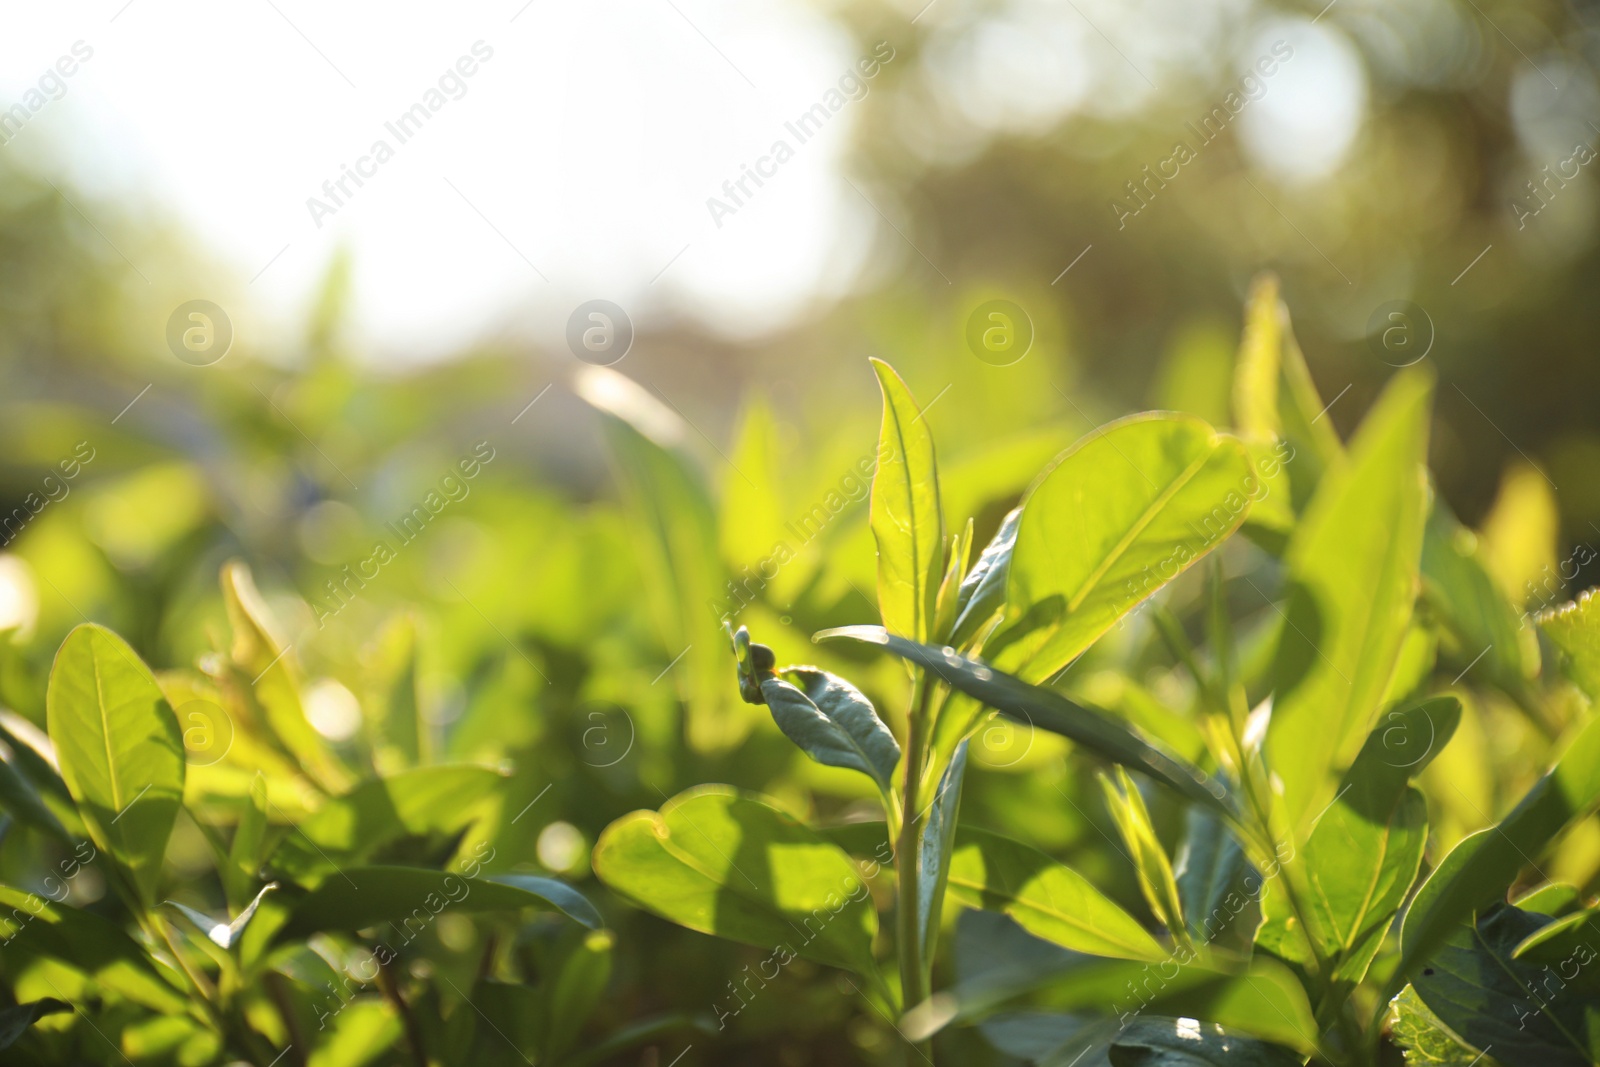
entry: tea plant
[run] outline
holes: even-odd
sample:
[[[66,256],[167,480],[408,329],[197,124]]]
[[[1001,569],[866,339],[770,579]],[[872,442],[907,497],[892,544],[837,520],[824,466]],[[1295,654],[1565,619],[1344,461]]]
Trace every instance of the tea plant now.
[[[812,666],[784,666],[743,627],[730,633],[740,697],[768,709],[779,730],[816,762],[865,774],[881,800],[882,821],[806,827],[762,796],[706,785],[614,822],[596,846],[594,870],[616,892],[676,924],[771,951],[731,979],[716,1012],[724,1029],[799,957],[836,967],[908,1043],[907,1062],[933,1061],[942,1034],[977,1024],[995,1046],[1033,1062],[1072,1065],[1091,1052],[1113,1063],[1375,1064],[1386,1039],[1417,1063],[1584,1064],[1600,1058],[1596,906],[1544,877],[1538,860],[1600,805],[1600,717],[1593,715],[1600,622],[1589,599],[1540,620],[1587,700],[1540,666],[1540,648],[1491,579],[1472,540],[1432,495],[1425,467],[1432,379],[1420,368],[1397,373],[1347,448],[1330,430],[1270,279],[1253,294],[1236,380],[1237,432],[1221,434],[1194,416],[1155,412],[1118,420],[1090,434],[1046,468],[976,556],[972,522],[947,527],[929,422],[893,369],[874,362],[885,404],[870,501],[882,625],[833,628],[814,637],[887,651],[908,666],[903,712],[887,716],[847,679]],[[1104,763],[1104,798],[1151,920],[1146,922],[1028,842],[969,825],[960,815],[969,746],[994,714],[1065,738]],[[1549,737],[1553,764],[1499,823],[1466,836],[1444,853],[1429,843],[1429,802],[1416,782],[1450,742],[1463,716],[1460,688],[1432,679],[1441,644],[1478,653],[1492,685]],[[1188,680],[1193,712],[1146,715],[1166,739],[1067,695],[1055,684],[1093,645],[1140,610]],[[1239,532],[1275,559],[1282,583],[1267,626],[1241,632],[1217,549]],[[933,988],[943,926],[958,909],[1002,913],[1015,924],[961,920],[978,931],[948,988]],[[1209,555],[1190,618],[1151,598]],[[1187,809],[1175,857],[1151,815],[1155,800]],[[1172,741],[1198,735],[1186,759]]]
[[[210,658],[205,673],[179,671],[156,677],[126,642],[105,627],[86,623],[73,630],[57,653],[48,684],[48,739],[30,739],[15,716],[1,735],[0,796],[13,817],[57,839],[67,855],[34,892],[0,885],[0,946],[18,1004],[0,1016],[0,1043],[12,1063],[366,1063],[395,1047],[398,1062],[589,1063],[681,1022],[657,1019],[600,1047],[578,1048],[577,1037],[608,981],[613,940],[592,903],[561,880],[505,870],[481,824],[491,819],[505,775],[498,767],[423,762],[414,705],[401,700],[376,743],[406,753],[411,765],[361,772],[334,753],[308,722],[292,651],[277,641],[247,569],[232,563],[223,572],[223,593],[234,628],[230,652]],[[214,916],[162,895],[179,889],[162,863],[178,819],[194,822],[212,851],[212,870],[229,910]],[[490,932],[479,961],[463,968],[439,951],[442,924],[470,915]],[[202,802],[240,762],[260,768],[242,786],[242,805],[232,810]],[[60,1030],[26,1027],[50,1014],[80,1011],[90,1025]],[[93,878],[113,893],[94,907],[81,884]],[[528,925],[519,918],[535,911],[555,917],[546,925]],[[211,746],[224,730],[226,753]]]

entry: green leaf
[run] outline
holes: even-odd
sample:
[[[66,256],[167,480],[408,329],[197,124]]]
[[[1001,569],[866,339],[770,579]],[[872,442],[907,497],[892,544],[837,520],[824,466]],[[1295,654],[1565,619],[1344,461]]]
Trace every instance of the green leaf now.
[[[547,1028],[544,1041],[544,1059],[557,1062],[573,1047],[582,1028],[598,1006],[611,976],[614,937],[609,931],[597,930],[586,935],[584,939],[564,960],[549,996]]]
[[[923,958],[930,959],[936,942],[955,831],[957,825],[968,750],[967,741],[962,741],[957,747],[939,782],[919,843],[918,926]]]
[[[393,924],[393,931],[408,941],[445,911],[468,913],[522,910],[528,908],[558,911],[590,928],[599,928],[603,921],[587,898],[561,881],[542,877],[510,874],[471,879],[451,872],[406,867],[375,866],[346,868],[295,903],[285,924],[274,937],[279,944],[326,931],[351,931]]]
[[[96,624],[82,624],[72,630],[56,655],[47,692],[48,727],[64,779],[95,844],[113,856],[132,874],[134,887],[146,906],[153,900],[165,849],[182,800],[185,777],[184,751],[177,720],[148,668],[119,636]]]
[[[1527,692],[1529,680],[1538,675],[1540,662],[1536,632],[1522,621],[1485,566],[1476,535],[1461,525],[1441,498],[1435,497],[1425,533],[1421,566],[1424,593],[1457,644],[1456,660],[1464,669],[1475,666],[1503,690],[1517,696]]]
[[[357,998],[351,1000],[328,1021],[326,1034],[306,1058],[307,1067],[362,1067],[375,1061],[399,1040],[403,1031],[402,1022],[388,1002],[379,998]]]
[[[352,777],[328,749],[307,718],[301,698],[299,672],[292,646],[286,646],[274,633],[274,623],[266,603],[256,587],[249,567],[242,561],[230,560],[221,568],[221,586],[224,603],[233,633],[231,653],[233,689],[276,741],[323,788],[335,792],[348,786]]]
[[[1132,916],[1105,896],[1077,872],[1022,843],[975,828],[960,827],[956,835],[956,845],[949,867],[948,892],[966,905],[1007,914],[1035,936],[1076,951],[1117,958],[1158,962],[1171,956]]]
[[[657,812],[637,811],[614,821],[599,837],[592,856],[593,871],[610,888],[648,911],[693,930],[851,970],[876,981],[877,969],[870,947],[878,923],[865,881],[848,855],[767,802],[724,786],[702,786],[677,795]]]
[[[1031,682],[1054,676],[1135,606],[1225,540],[1243,522],[1256,481],[1243,446],[1193,416],[1153,412],[1119,420],[1100,429],[1066,451],[1040,476],[1025,498],[1009,568],[1005,629],[989,641],[993,662]]]
[[[1544,848],[1567,828],[1600,806],[1600,717],[1593,717],[1579,729],[1559,760],[1497,825],[1466,837],[1436,867],[1407,910],[1401,934],[1401,954],[1387,993],[1395,993],[1472,913],[1502,898],[1522,867],[1535,861]]]
[[[1118,767],[1115,783],[1109,776],[1101,775],[1101,782],[1109,810],[1121,836],[1129,851],[1129,857],[1134,866],[1141,891],[1157,920],[1180,940],[1187,939],[1186,924],[1177,884],[1168,856],[1158,840],[1147,809],[1137,788],[1125,771]]]
[[[1173,789],[1190,800],[1231,815],[1226,791],[1220,783],[1150,742],[1126,724],[1075,703],[1053,691],[1033,685],[948,648],[938,649],[894,636],[878,626],[851,626],[822,631],[813,636],[818,641],[841,639],[876,645],[931,671],[942,682],[1014,720],[1066,736],[1104,758],[1142,772]]]
[[[1184,1018],[1177,1019],[1141,1016],[1130,1023],[1112,1043],[1109,1055],[1113,1067],[1301,1067],[1304,1057],[1292,1050],[1276,1044],[1225,1030],[1217,1024]]]
[[[422,640],[419,632],[421,625],[415,612],[405,610],[389,620],[363,657],[369,700],[364,703],[373,710],[367,721],[375,762],[381,768],[418,766],[432,761],[429,727],[424,717],[419,697],[419,681]]]
[[[1563,666],[1570,678],[1594,701],[1600,701],[1600,594],[1590,589],[1573,602],[1539,616],[1540,628],[1564,654]]]
[[[1432,381],[1425,372],[1410,370],[1395,377],[1361,427],[1347,463],[1327,472],[1293,537],[1286,554],[1290,597],[1274,666],[1275,694],[1266,744],[1267,763],[1284,785],[1282,807],[1288,826],[1296,831],[1333,794],[1329,773],[1350,765],[1380,708],[1410,622],[1416,592],[1427,500],[1424,468]]]
[[[260,879],[260,871],[265,859],[268,829],[266,777],[258,771],[252,781],[229,848],[226,862],[222,867],[222,879],[228,903],[236,907],[242,905]]]
[[[365,780],[348,794],[330,800],[286,837],[269,859],[270,869],[305,885],[328,878],[341,863],[355,863],[373,855],[380,848],[404,836],[447,835],[459,832],[481,814],[482,804],[506,778],[496,769],[471,765],[442,765],[402,771],[386,777]]]
[[[1403,1049],[1406,1063],[1415,1067],[1493,1067],[1495,1061],[1484,1058],[1482,1053],[1469,1047],[1440,1020],[1417,995],[1413,987],[1408,985],[1391,1003],[1390,1028],[1392,1040]]]
[[[1492,1052],[1503,1064],[1548,1067],[1586,1067],[1600,1061],[1600,998],[1570,981],[1597,958],[1595,949],[1578,944],[1566,961],[1571,970],[1514,958],[1514,948],[1549,920],[1502,903],[1479,915],[1476,922],[1461,922],[1411,982],[1418,996],[1450,1030],[1471,1046]]]
[[[905,384],[889,365],[875,358],[871,362],[883,395],[883,416],[879,440],[879,460],[871,488],[870,525],[878,551],[878,601],[884,626],[892,632],[925,641],[932,637],[944,545],[944,530],[932,433]]]
[[[1278,282],[1274,275],[1263,273],[1254,278],[1246,304],[1244,327],[1235,367],[1233,402],[1235,424],[1242,438],[1271,441],[1280,435],[1279,382],[1284,329],[1288,314],[1279,297]]]
[[[1260,916],[1258,895],[1261,881],[1238,841],[1212,809],[1193,805],[1186,812],[1186,834],[1175,861],[1175,874],[1190,937],[1197,942],[1248,954]]]
[[[783,669],[777,677],[766,677],[759,686],[774,719],[786,736],[818,763],[856,770],[871,777],[885,794],[891,789],[894,771],[902,755],[898,744],[865,696],[846,680],[815,667],[796,666]]]
[[[102,991],[158,1012],[175,1013],[185,1011],[185,998],[139,945],[114,923],[98,915],[50,902],[35,894],[0,885],[0,945],[4,946],[8,975],[23,974],[30,959],[55,960],[88,978]]]
[[[1329,961],[1332,980],[1354,986],[1364,977],[1419,871],[1427,836],[1427,807],[1421,792],[1408,785],[1449,741],[1460,720],[1461,705],[1454,697],[1439,697],[1388,714],[1371,734],[1343,779],[1336,801],[1322,814],[1299,857],[1307,873],[1304,894],[1306,933],[1315,940],[1318,958]],[[1310,957],[1284,898],[1280,892],[1267,897],[1267,926],[1260,942],[1293,963],[1305,964]]]
[[[627,510],[628,526],[638,556],[642,590],[666,658],[682,655],[683,661],[662,683],[675,685],[686,707],[688,736],[692,747],[701,752],[723,751],[740,744],[753,724],[726,692],[725,662],[717,635],[721,622],[717,613],[730,611],[743,601],[723,594],[724,570],[718,554],[714,506],[700,470],[684,455],[653,440],[639,429],[615,415],[602,414],[601,424]],[[685,433],[688,429],[669,412],[664,417]]]
[[[17,1005],[0,1011],[0,1051],[15,1044],[32,1024],[45,1015],[75,1011],[72,1005],[54,998],[45,998]]]
[[[1020,507],[1009,512],[995,535],[962,580],[957,596],[957,616],[949,641],[952,646],[960,648],[977,635],[1004,609],[1010,563],[1014,549],[1022,512]]]
[[[263,897],[269,892],[278,889],[276,882],[264,885],[247,906],[230,922],[218,921],[205,914],[178,902],[169,900],[165,902],[179,911],[212,942],[224,950],[230,949],[238,940],[241,933],[255,915]]]
[[[14,752],[4,739],[0,737],[0,810],[10,814],[21,823],[50,835],[64,843],[71,843],[71,837],[56,815],[46,806],[33,785],[14,763]]]

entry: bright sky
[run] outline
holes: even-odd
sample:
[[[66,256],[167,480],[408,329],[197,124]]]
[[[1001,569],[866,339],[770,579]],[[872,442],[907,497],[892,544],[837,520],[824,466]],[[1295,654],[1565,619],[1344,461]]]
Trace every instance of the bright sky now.
[[[80,41],[94,52],[3,151],[49,172],[60,159],[90,199],[141,195],[177,220],[237,273],[266,319],[297,330],[311,291],[342,243],[355,253],[357,326],[378,355],[436,354],[511,324],[557,338],[576,304],[599,297],[619,302],[638,321],[682,305],[733,332],[755,332],[798,312],[806,301],[847,286],[865,250],[864,235],[871,231],[871,210],[834,170],[857,105],[847,102],[820,135],[797,148],[763,187],[717,226],[705,202],[786,134],[782,125],[819,101],[860,57],[847,37],[799,0],[754,4],[725,0],[512,0],[467,4],[330,5],[301,0],[109,0],[82,4],[7,4],[0,44],[0,101],[12,106]],[[359,164],[370,175],[317,227],[306,200]],[[403,142],[385,126],[419,102],[438,106],[421,130]],[[394,151],[384,163],[362,161],[380,139]]]
[[[64,165],[91,218],[115,199],[151,204],[232,269],[251,306],[244,314],[266,351],[301,334],[310,297],[338,248],[354,253],[355,327],[374,359],[434,358],[510,328],[558,344],[574,308],[593,299],[615,301],[640,325],[686,311],[732,334],[760,334],[852,285],[874,234],[888,232],[866,190],[847,183],[839,165],[862,104],[839,93],[871,92],[853,69],[869,56],[806,0],[611,0],[331,5],[302,0],[111,0],[55,5],[8,2],[0,25],[0,109],[24,102],[36,111],[1,150],[53,177]],[[1013,0],[1012,18],[975,35],[973,4],[950,0],[927,10],[936,91],[991,126],[1041,126],[1074,107],[1133,113],[1144,98],[1143,70],[1211,64],[1251,0],[1206,7],[1091,0],[1064,9],[1041,0]],[[1358,133],[1365,80],[1353,49],[1338,32],[1300,20],[1259,26],[1234,64],[1245,71],[1280,36],[1294,40],[1296,54],[1238,124],[1247,153],[1288,180],[1313,180],[1337,167]],[[833,95],[823,130],[802,143],[789,124]],[[707,200],[744,178],[733,212],[711,213]],[[400,117],[419,104],[428,117],[400,130]],[[195,292],[190,299],[233,299],[221,278],[217,293]],[[1101,80],[1126,91],[1090,92]],[[771,159],[780,138],[793,154]],[[907,22],[923,4],[905,0]],[[766,174],[757,189],[746,168]]]

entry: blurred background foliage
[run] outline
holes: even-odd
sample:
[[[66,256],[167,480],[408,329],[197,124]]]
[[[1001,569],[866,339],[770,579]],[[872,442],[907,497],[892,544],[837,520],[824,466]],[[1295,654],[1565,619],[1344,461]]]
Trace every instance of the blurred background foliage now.
[[[1411,299],[1432,317],[1438,394],[1431,462],[1439,485],[1513,605],[1534,611],[1600,581],[1600,464],[1596,188],[1591,168],[1547,191],[1539,214],[1526,184],[1600,138],[1600,12],[1590,3],[1431,0],[1117,5],[940,1],[840,5],[834,14],[862,44],[889,39],[899,51],[862,105],[845,174],[879,222],[869,263],[848,296],[769,336],[739,340],[689,317],[644,323],[627,359],[607,370],[512,335],[487,338],[446,362],[397,370],[368,360],[345,332],[348,260],[335,257],[296,346],[265,351],[251,341],[248,283],[221,274],[192,240],[140,204],[102,202],[0,158],[0,516],[8,517],[0,563],[0,703],[42,725],[44,678],[62,636],[84,618],[112,625],[157,669],[191,667],[226,648],[229,632],[216,578],[227,559],[244,558],[305,675],[311,720],[349,759],[386,769],[362,726],[389,713],[398,677],[408,678],[432,759],[501,762],[512,772],[489,828],[501,866],[587,878],[587,849],[611,818],[707,780],[763,791],[800,815],[847,820],[871,797],[849,774],[809,763],[761,712],[738,703],[718,617],[731,610],[785,662],[816,661],[847,672],[901,715],[899,667],[812,647],[812,631],[874,620],[872,551],[858,462],[873,451],[879,407],[866,356],[893,362],[929,410],[951,521],[974,517],[981,544],[1048,459],[1107,418],[1146,407],[1184,408],[1225,427],[1242,300],[1256,271],[1275,269],[1331,421],[1346,438],[1392,371],[1368,341],[1368,319],[1386,300]],[[1138,910],[1132,871],[1110,848],[1097,788],[1053,739],[1000,731],[984,735],[965,809],[975,824],[1017,828]],[[1427,779],[1443,847],[1491,821],[1536,775],[1545,742],[1505,696],[1485,690]],[[610,901],[621,956],[604,1027],[665,1007],[706,1012],[753,953],[627,911]],[[799,962],[782,996],[759,998],[712,1054],[733,1063],[758,1041],[793,1063],[877,1059],[894,1034]],[[1185,684],[1139,617],[1106,639],[1065,684],[1184,746]],[[1271,80],[1231,126],[1140,205],[1128,190],[1281,39],[1324,74],[1327,99],[1276,100]],[[226,359],[206,368],[178,362],[163,341],[168,314],[199,293],[231,310],[238,335]],[[981,363],[963,340],[971,308],[999,296],[1027,309],[1037,336],[1029,355],[1009,368]],[[410,544],[387,531],[472,455],[490,458]],[[27,884],[49,850],[16,828],[0,844],[0,881]],[[1594,887],[1600,839],[1594,819],[1551,876]],[[208,897],[209,855],[181,823],[173,859]],[[223,808],[245,788],[224,766],[194,780]],[[364,585],[346,577],[382,537],[397,550]],[[1267,559],[1245,543],[1230,544],[1229,573],[1267,574]],[[1321,117],[1271,136],[1276,107]],[[470,929],[429,952],[475,959]],[[764,577],[777,544],[793,556]]]

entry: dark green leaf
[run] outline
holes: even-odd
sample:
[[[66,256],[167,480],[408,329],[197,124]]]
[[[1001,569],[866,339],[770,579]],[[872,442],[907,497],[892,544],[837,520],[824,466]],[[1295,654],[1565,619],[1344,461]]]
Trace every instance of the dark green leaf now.
[[[1407,1065],[1418,1067],[1493,1067],[1494,1061],[1466,1045],[1422,1001],[1412,986],[1408,986],[1391,1002],[1391,1037],[1403,1049]]]
[[[1600,716],[1583,725],[1553,768],[1540,779],[1498,825],[1462,839],[1431,874],[1408,909],[1402,928],[1401,957],[1387,991],[1393,995],[1470,915],[1503,897],[1523,866],[1533,861],[1564,829],[1600,806]]]
[[[982,630],[1004,608],[1010,562],[1015,547],[1022,511],[1019,506],[1008,513],[994,537],[986,547],[963,579],[959,589],[957,601],[957,616],[949,643],[955,647],[962,647]]]
[[[184,751],[177,720],[148,668],[119,636],[96,624],[81,624],[70,633],[58,652],[51,673],[47,698],[49,732],[66,783],[95,843],[131,871],[134,886],[145,904],[152,902],[165,850],[182,798],[185,778]]]
[[[937,592],[942,573],[944,533],[934,449],[930,428],[903,381],[888,364],[873,358],[872,365],[883,393],[883,415],[879,440],[878,463],[873,479],[870,501],[870,526],[877,546],[879,611],[886,629],[917,640],[929,640],[933,632]]]
[[[1600,1060],[1600,998],[1571,980],[1599,958],[1595,948],[1577,944],[1557,968],[1514,958],[1514,947],[1548,923],[1548,919],[1504,904],[1491,907],[1473,922],[1461,922],[1411,982],[1419,997],[1449,1029],[1471,1046],[1488,1051],[1509,1067],[1589,1067]]]
[[[958,746],[940,781],[935,797],[931,803],[919,846],[918,915],[923,958],[931,958],[931,946],[935,943],[942,910],[944,889],[958,817],[968,750],[967,742],[963,741]]]
[[[1191,1019],[1142,1016],[1130,1023],[1112,1043],[1109,1055],[1113,1067],[1301,1067],[1305,1058],[1293,1050],[1266,1041],[1225,1030],[1216,1024]]]
[[[351,931],[380,926],[409,942],[445,911],[472,913],[534,909],[558,911],[592,929],[601,926],[603,921],[586,898],[566,884],[552,879],[512,874],[473,879],[455,873],[417,868],[376,866],[346,868],[298,901],[275,938],[281,943],[325,931]]]
[[[611,975],[614,938],[610,931],[598,930],[590,933],[563,961],[550,993],[548,1008],[548,1019],[544,1040],[544,1059],[558,1062],[572,1049],[581,1030],[599,1004]]]
[[[1524,624],[1483,563],[1476,536],[1458,522],[1440,496],[1435,496],[1425,533],[1421,566],[1424,593],[1457,645],[1456,658],[1462,668],[1475,667],[1504,691],[1519,695],[1527,691],[1529,681],[1539,673],[1540,658],[1535,630]]]
[[[1190,936],[1197,942],[1247,954],[1260,916],[1260,877],[1249,862],[1236,838],[1212,809],[1194,805],[1186,810],[1186,838],[1176,857],[1175,874]]]
[[[10,814],[21,823],[46,833],[65,843],[70,843],[70,836],[59,820],[44,803],[32,784],[14,764],[13,750],[0,738],[0,810]]]
[[[820,764],[854,769],[870,776],[886,794],[901,756],[899,745],[865,696],[846,680],[815,667],[787,667],[776,677],[766,677],[761,683],[761,692],[777,724],[787,737]]]
[[[878,924],[865,881],[848,855],[768,803],[725,786],[702,786],[678,795],[657,812],[638,811],[614,821],[601,835],[591,858],[596,875],[611,888],[647,910],[686,927],[783,954],[797,955],[852,970],[876,981],[877,970],[870,946]]]
[[[11,1047],[33,1023],[45,1015],[75,1011],[71,1004],[52,998],[43,999],[17,1005],[0,1011],[0,1051]]]
[[[850,626],[816,633],[814,640],[846,639],[879,646],[927,669],[941,681],[1019,722],[1066,736],[1104,758],[1145,773],[1189,799],[1231,815],[1226,790],[1216,780],[1151,743],[1126,724],[1090,710],[1048,689],[1035,686],[947,648],[935,648],[892,635],[879,626]]]

